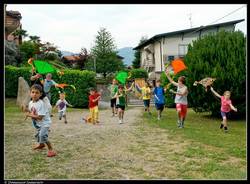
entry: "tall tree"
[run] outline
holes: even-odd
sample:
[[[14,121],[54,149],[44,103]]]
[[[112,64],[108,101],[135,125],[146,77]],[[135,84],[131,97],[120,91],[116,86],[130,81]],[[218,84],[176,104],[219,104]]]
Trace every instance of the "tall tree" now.
[[[30,40],[31,41],[35,43],[38,43],[38,45],[41,41],[39,36],[29,36]]]
[[[124,64],[123,63],[117,56],[117,50],[113,39],[111,33],[106,30],[106,28],[101,28],[98,32],[96,37],[95,40],[95,44],[91,49],[91,54],[92,58],[90,59],[89,60],[90,64],[89,62],[88,66],[94,66],[94,70],[98,73],[102,73],[105,78],[107,74],[115,72],[124,68]]]
[[[16,40],[18,38],[20,40],[20,44],[22,44],[22,39],[28,36],[27,31],[22,29],[18,29],[16,30],[12,33]]]
[[[134,53],[135,58],[133,62],[132,63],[133,68],[140,68],[140,51],[138,50],[136,50],[135,55]],[[139,45],[140,45],[147,41],[148,40],[147,36],[142,36],[140,40]]]

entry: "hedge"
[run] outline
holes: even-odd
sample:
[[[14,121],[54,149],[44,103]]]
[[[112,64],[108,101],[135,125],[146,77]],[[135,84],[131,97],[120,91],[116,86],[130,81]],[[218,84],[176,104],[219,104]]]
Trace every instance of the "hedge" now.
[[[60,83],[65,83],[74,85],[76,87],[76,91],[75,93],[69,88],[65,88],[66,98],[74,107],[87,107],[88,105],[88,89],[91,87],[96,87],[96,84],[95,73],[91,71],[68,70],[64,70],[64,75],[61,77],[57,76],[59,75],[54,74],[52,78],[55,82]],[[22,76],[28,83],[30,86],[31,84],[29,79],[31,75],[30,69],[31,70],[29,67],[25,67],[19,68],[11,66],[5,66],[5,96],[8,97],[17,97],[18,87],[18,77]],[[53,86],[51,89],[52,94],[52,98],[51,103],[54,105],[59,98],[58,92]]]
[[[148,74],[146,70],[144,69],[132,69],[131,71],[130,69],[131,75],[131,79],[140,78],[142,78],[147,79],[148,78]]]

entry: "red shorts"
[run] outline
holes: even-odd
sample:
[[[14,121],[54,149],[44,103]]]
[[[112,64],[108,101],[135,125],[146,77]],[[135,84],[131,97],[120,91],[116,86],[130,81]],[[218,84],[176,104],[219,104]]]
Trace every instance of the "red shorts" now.
[[[180,115],[181,117],[185,117],[187,112],[187,105],[177,103],[176,106],[176,110],[179,111],[180,111]]]

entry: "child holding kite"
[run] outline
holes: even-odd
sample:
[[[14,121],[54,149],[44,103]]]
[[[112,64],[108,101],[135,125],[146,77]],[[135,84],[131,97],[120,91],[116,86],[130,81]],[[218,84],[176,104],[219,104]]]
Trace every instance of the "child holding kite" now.
[[[159,85],[161,85],[161,81],[159,80],[157,80],[156,83],[156,87],[155,87],[153,92],[154,96],[155,106],[158,112],[158,116],[157,119],[160,120],[161,118],[162,111],[164,110],[165,101],[165,97],[164,95],[166,91],[167,90]]]
[[[66,107],[68,106],[72,107],[72,105],[67,102],[65,98],[65,94],[64,92],[60,92],[59,97],[60,98],[56,103],[55,107],[53,108],[56,108],[57,106],[59,115],[59,120],[63,119],[61,118],[63,117],[65,121],[63,122],[66,124],[67,124],[66,113]]]
[[[150,107],[151,91],[150,87],[148,86],[150,86],[148,82],[146,82],[144,87],[140,88],[140,86],[138,85],[136,85],[136,90],[137,88],[139,92],[140,91],[142,95],[142,97],[144,104],[145,111],[149,113],[150,116],[151,114],[150,110],[149,106]]]
[[[36,150],[44,148],[46,143],[48,148],[48,152],[47,157],[52,157],[56,155],[56,153],[53,149],[49,140],[48,141],[48,136],[49,128],[51,124],[51,121],[48,110],[45,105],[43,101],[40,98],[43,92],[42,88],[39,84],[35,84],[31,87],[30,91],[30,95],[32,100],[29,103],[28,108],[28,112],[26,112],[26,116],[25,120],[29,117],[34,121],[36,122],[36,127],[37,131],[38,131],[36,135],[39,145],[36,146],[32,149]]]
[[[224,96],[219,95],[213,88],[214,87],[209,88],[211,89],[212,93],[216,96],[221,99],[221,115],[223,120],[220,126],[220,130],[221,129],[224,127],[224,131],[226,132],[228,131],[227,124],[227,117],[229,113],[231,110],[231,109],[235,111],[236,112],[237,112],[237,108],[235,108],[232,104],[231,99],[230,101],[231,92],[229,91],[225,91],[223,95]]]
[[[180,76],[178,79],[178,82],[172,81],[174,80],[170,77],[169,72],[170,71],[166,70],[166,75],[169,80],[173,85],[177,87],[177,91],[175,91],[171,90],[169,91],[177,95],[175,97],[176,108],[178,116],[178,120],[177,124],[179,128],[184,128],[184,123],[186,116],[187,111],[187,107],[188,101],[187,100],[188,90],[186,85],[185,87],[185,78],[184,76]]]
[[[118,90],[118,87],[116,79],[113,79],[112,82],[112,84],[108,86],[108,90],[110,91],[110,101],[112,112],[112,116],[116,116],[114,115],[117,114],[116,101],[115,93],[116,94]]]
[[[125,90],[123,85],[119,85],[118,90],[118,91],[115,96],[116,96],[117,100],[118,113],[119,117],[119,123],[121,124],[123,123],[124,115],[125,108],[126,104],[126,94],[127,92],[132,90],[134,83],[132,83],[131,87],[127,89],[126,88]]]
[[[53,80],[52,79],[52,74],[50,73],[49,72],[46,76],[46,78],[43,83],[44,89],[44,91],[50,102],[51,100],[51,95],[50,90],[52,86],[58,87],[57,86],[58,84]]]
[[[83,118],[87,124],[87,122],[89,122],[94,124],[98,124],[99,123],[98,118],[99,113],[98,106],[98,101],[100,100],[101,96],[102,95],[95,90],[97,89],[91,88],[90,87],[89,94],[90,92],[89,99],[89,109],[90,113],[89,117],[85,118]]]

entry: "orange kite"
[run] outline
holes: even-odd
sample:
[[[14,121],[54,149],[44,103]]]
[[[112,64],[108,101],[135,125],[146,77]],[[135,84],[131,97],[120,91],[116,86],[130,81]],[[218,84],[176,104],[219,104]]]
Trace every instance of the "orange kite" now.
[[[183,60],[178,58],[178,59],[173,60],[171,63],[172,66],[174,71],[174,74],[176,74],[181,71],[186,69],[187,68],[184,63]]]

